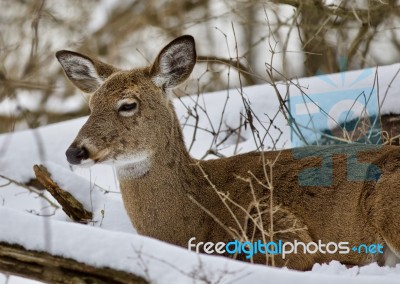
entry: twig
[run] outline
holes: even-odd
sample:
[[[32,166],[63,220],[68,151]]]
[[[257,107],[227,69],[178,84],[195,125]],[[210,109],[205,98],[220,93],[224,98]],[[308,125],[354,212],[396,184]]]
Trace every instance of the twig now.
[[[50,205],[56,209],[60,208],[59,207],[59,206],[43,194],[44,193],[37,189],[36,189],[31,186],[15,180],[6,176],[2,175],[0,175],[0,178],[8,181],[8,183],[4,185],[1,186],[1,187],[5,186],[3,187],[7,186],[12,183],[29,191],[30,192],[35,193],[40,197],[47,201]]]

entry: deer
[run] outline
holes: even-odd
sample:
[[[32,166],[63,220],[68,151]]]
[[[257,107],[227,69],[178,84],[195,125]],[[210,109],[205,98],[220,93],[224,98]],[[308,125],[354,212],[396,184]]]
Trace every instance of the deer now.
[[[66,152],[67,161],[72,165],[87,166],[103,163],[115,166],[124,205],[131,221],[139,234],[188,249],[189,239],[195,238],[198,244],[210,242],[216,243],[237,240],[252,240],[314,243],[347,242],[350,248],[362,244],[380,244],[383,253],[371,253],[349,250],[345,253],[319,251],[312,253],[297,252],[286,255],[255,254],[250,261],[303,271],[310,270],[315,263],[325,263],[335,260],[347,265],[365,265],[372,262],[382,265],[395,263],[400,256],[400,152],[399,147],[388,145],[371,148],[358,145],[309,146],[304,148],[269,151],[256,151],[218,159],[197,160],[190,155],[185,145],[181,127],[172,102],[172,90],[186,81],[192,73],[197,58],[194,38],[189,35],[184,35],[173,40],[163,48],[150,66],[124,70],[112,66],[90,56],[67,50],[57,51],[56,56],[67,78],[80,90],[90,94],[89,106],[91,113]],[[331,183],[317,184],[326,177],[309,174],[307,178],[318,183],[301,182],[305,169],[320,169],[325,165],[331,174]],[[362,177],[374,176],[358,180],[349,179],[349,172],[353,172]],[[239,254],[228,254],[223,255],[246,261],[250,260]],[[208,248],[200,248],[199,252],[205,252]]]

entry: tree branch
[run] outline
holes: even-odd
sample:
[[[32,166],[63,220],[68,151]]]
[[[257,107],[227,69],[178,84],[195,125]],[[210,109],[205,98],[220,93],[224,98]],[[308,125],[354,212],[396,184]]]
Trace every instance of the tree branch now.
[[[74,260],[52,255],[44,252],[33,251],[27,250],[20,246],[0,242],[0,271],[4,273],[16,275],[49,283],[81,283],[79,284],[89,283],[148,283],[144,278],[129,273],[109,268],[100,268],[81,263]]]
[[[205,56],[199,55],[197,58],[197,62],[202,63],[220,64],[232,67],[233,68],[238,72],[242,74],[243,78],[244,77],[250,86],[255,84],[255,82],[252,76],[254,76],[243,64],[236,60],[232,60],[213,56]]]
[[[80,202],[73,196],[68,192],[59,187],[57,183],[53,181],[50,174],[46,168],[42,165],[34,165],[33,168],[37,179],[47,190],[58,202],[61,206],[64,212],[74,221],[81,223],[88,223],[92,218],[92,213],[86,210]]]
[[[347,9],[343,7],[334,4],[330,5],[320,5],[324,12],[332,16],[337,16],[349,18],[354,19],[360,19],[364,22],[369,22],[370,19],[390,10],[392,12],[400,12],[400,6],[398,5],[384,3],[380,3],[375,6],[368,9]],[[280,4],[284,4],[289,5],[295,8],[311,9],[315,9],[315,5],[314,1],[292,0],[274,0],[275,3]]]

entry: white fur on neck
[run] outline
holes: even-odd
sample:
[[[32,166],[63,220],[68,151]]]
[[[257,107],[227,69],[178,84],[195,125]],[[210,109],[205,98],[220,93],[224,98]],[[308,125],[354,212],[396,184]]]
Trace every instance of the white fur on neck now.
[[[150,169],[151,164],[150,160],[150,156],[148,152],[141,152],[134,155],[131,155],[118,160],[114,161],[117,171],[118,179],[126,179],[139,178],[146,174]]]

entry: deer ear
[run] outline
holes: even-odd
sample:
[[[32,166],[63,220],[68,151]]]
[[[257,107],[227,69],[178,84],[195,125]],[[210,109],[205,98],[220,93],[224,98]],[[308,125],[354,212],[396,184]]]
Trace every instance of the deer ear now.
[[[178,85],[184,82],[190,75],[196,62],[196,57],[195,42],[193,37],[189,35],[185,35],[175,39],[162,49],[151,68],[151,74],[154,84],[164,89],[176,87]]]
[[[117,69],[98,60],[93,59],[85,55],[78,53],[70,51],[64,50],[56,52],[56,56],[69,80],[77,87],[83,91],[89,93],[95,92],[106,79],[113,73],[117,71]]]

